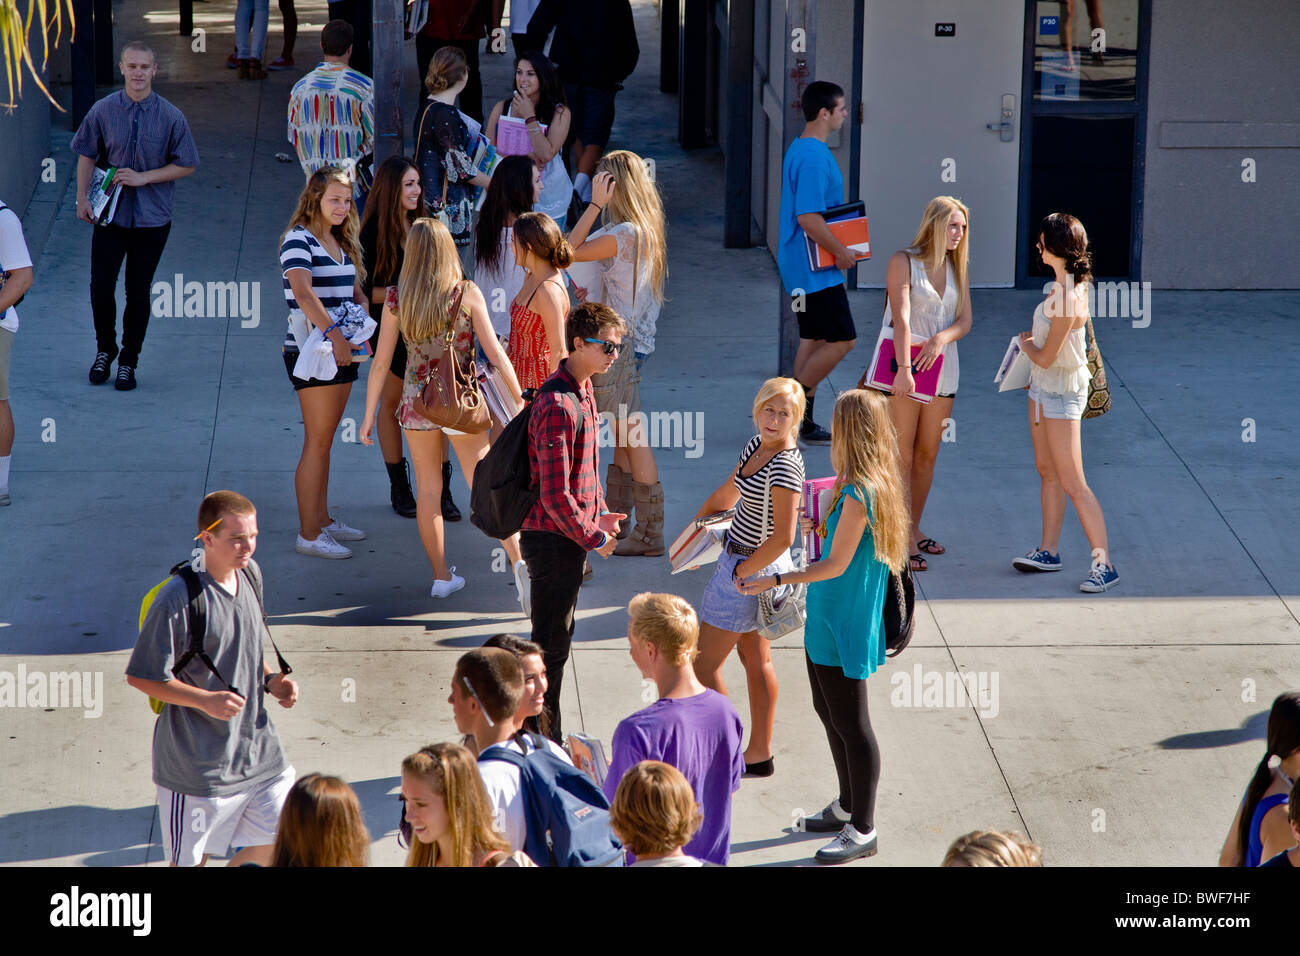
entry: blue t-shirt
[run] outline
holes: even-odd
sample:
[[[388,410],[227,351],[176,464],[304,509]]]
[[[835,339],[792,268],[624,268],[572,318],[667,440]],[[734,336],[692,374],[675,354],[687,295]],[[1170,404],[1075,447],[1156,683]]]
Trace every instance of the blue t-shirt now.
[[[834,157],[825,143],[815,137],[799,137],[792,142],[784,157],[779,217],[777,263],[783,285],[789,294],[794,295],[797,288],[809,294],[844,283],[844,272],[833,268],[815,272],[809,268],[805,233],[796,218],[802,214],[819,213],[845,202],[843,179]]]
[[[703,815],[702,827],[685,847],[686,855],[724,866],[729,859],[732,794],[738,789],[744,769],[742,741],[744,726],[728,698],[708,688],[702,694],[687,698],[663,698],[620,722],[612,737],[610,766],[603,789],[611,801],[626,770],[642,760],[657,760],[677,768],[690,784]]]

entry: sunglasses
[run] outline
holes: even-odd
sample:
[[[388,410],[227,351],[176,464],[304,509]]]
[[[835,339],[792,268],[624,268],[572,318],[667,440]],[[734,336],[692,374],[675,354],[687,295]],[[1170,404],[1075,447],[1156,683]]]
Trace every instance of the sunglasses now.
[[[584,337],[584,341],[589,343],[603,345],[603,350],[605,355],[620,355],[626,346],[626,343],[617,343],[588,337]]]

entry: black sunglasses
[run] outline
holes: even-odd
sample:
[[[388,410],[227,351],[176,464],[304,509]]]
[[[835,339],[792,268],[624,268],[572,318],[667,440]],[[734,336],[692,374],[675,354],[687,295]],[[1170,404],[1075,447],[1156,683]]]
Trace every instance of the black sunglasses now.
[[[589,343],[603,345],[603,350],[605,355],[620,355],[626,346],[626,343],[617,343],[588,337],[584,337],[584,341]]]

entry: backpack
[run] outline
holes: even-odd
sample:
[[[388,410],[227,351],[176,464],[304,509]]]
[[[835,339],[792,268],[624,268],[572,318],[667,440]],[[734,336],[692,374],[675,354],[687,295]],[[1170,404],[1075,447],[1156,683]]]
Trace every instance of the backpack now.
[[[900,575],[890,571],[886,589],[882,620],[887,657],[896,657],[904,650],[913,636],[914,624],[915,593],[912,572],[905,564]]]
[[[495,760],[509,763],[519,768],[526,824],[525,853],[542,866],[579,867],[624,866],[624,850],[610,828],[609,803],[603,792],[587,773],[567,763],[547,748],[545,741],[528,733],[528,738],[536,749],[524,755],[502,747],[493,747],[480,754],[479,761]]]
[[[529,425],[536,395],[534,400],[512,418],[476,468],[471,493],[471,522],[491,538],[505,539],[518,532],[538,498],[539,492],[531,472],[529,452]],[[564,378],[551,378],[537,390],[537,395],[549,392],[565,392],[577,394]]]
[[[191,646],[177,659],[172,669],[173,676],[179,680],[181,671],[197,656],[228,691],[242,697],[248,696],[227,682],[218,670],[205,650],[207,601],[198,574],[188,559],[172,567],[167,578],[155,585],[142,600],[138,627],[142,630],[148,611],[158,594],[174,575],[179,575],[186,585],[187,595],[187,618]],[[255,578],[249,566],[240,571],[256,596],[266,632],[270,638],[270,631],[264,608],[260,574]],[[281,674],[288,675],[292,669],[281,655],[272,637],[272,642],[277,658]],[[164,702],[150,696],[149,705],[155,714],[162,714]]]

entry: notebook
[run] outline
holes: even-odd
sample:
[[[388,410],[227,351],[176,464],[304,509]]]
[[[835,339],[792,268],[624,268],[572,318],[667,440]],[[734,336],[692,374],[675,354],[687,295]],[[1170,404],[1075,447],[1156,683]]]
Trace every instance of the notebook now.
[[[1012,337],[995,376],[994,382],[999,384],[999,392],[1024,388],[1029,384],[1031,360],[1021,348],[1019,335]]]
[[[694,569],[703,565],[716,562],[722,554],[724,536],[734,517],[734,509],[703,517],[693,522],[677,537],[669,548],[668,555],[673,574]]]
[[[824,478],[808,479],[803,482],[803,515],[813,521],[814,530],[804,537],[805,560],[810,564],[821,559],[823,541],[815,531],[833,504],[832,491],[836,479],[834,475]]]
[[[870,259],[868,219],[865,214],[865,204],[861,201],[826,209],[821,214],[833,235],[852,252],[856,260]],[[817,271],[835,268],[834,257],[815,243],[812,238],[805,236],[806,246],[810,270]]]
[[[880,340],[878,351],[870,373],[866,378],[865,385],[884,391],[891,391],[898,368],[896,361],[892,336]],[[922,348],[920,345],[911,345],[912,369],[915,385],[915,391],[909,393],[909,397],[924,404],[931,403],[937,392],[939,378],[943,363],[943,356],[939,355],[929,369],[923,372],[918,372],[914,364]]]

